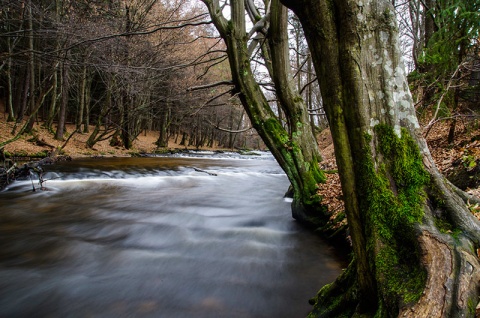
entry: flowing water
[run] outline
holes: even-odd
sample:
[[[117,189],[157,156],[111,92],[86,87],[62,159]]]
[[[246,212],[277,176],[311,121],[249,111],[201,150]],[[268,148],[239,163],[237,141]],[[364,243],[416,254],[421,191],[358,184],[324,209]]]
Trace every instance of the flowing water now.
[[[228,159],[211,156],[208,158],[132,158],[86,159],[45,167],[46,190],[39,190],[38,179],[33,185],[30,180],[15,182],[0,193],[0,317],[304,317],[311,307],[307,302],[321,286],[334,280],[345,264],[322,240],[297,224],[291,217],[290,204],[283,196],[288,187],[288,180],[274,160],[265,155],[255,159]]]

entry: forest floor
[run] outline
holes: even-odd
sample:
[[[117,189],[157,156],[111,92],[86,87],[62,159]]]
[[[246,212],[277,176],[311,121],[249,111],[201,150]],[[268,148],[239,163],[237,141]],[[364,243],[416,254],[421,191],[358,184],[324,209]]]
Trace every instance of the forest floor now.
[[[110,157],[114,156],[118,157],[129,156],[136,153],[152,153],[158,148],[155,144],[158,138],[158,132],[151,131],[147,131],[141,133],[133,143],[133,147],[128,150],[122,147],[110,145],[110,138],[96,143],[93,148],[87,148],[86,142],[90,134],[88,133],[75,133],[67,143],[63,149],[62,153],[73,158],[86,157]],[[25,156],[30,156],[47,151],[49,152],[64,145],[65,141],[59,141],[54,139],[54,135],[43,127],[42,123],[36,123],[32,133],[24,135],[14,142],[6,145],[4,151],[20,157]],[[8,140],[14,136],[11,133],[14,123],[10,123],[0,118],[0,142]],[[71,133],[75,131],[75,126],[67,123],[66,127],[65,140],[68,138]],[[184,149],[187,147],[175,143],[171,139],[169,142],[169,148],[173,149],[177,148]],[[91,133],[95,127],[90,126]]]
[[[427,137],[427,141],[434,160],[442,173],[449,175],[455,170],[462,169],[477,173],[476,179],[479,179],[480,151],[480,130],[477,123],[457,123],[455,142],[451,145],[447,144],[448,128],[447,123],[440,123],[434,126]],[[64,147],[62,153],[73,158],[86,157],[113,157],[130,156],[142,153],[152,153],[158,149],[155,143],[158,137],[158,132],[148,131],[141,133],[133,143],[132,149],[128,150],[118,146],[111,146],[108,140],[100,141],[92,148],[88,148],[86,144],[89,134],[75,133]],[[327,128],[318,135],[318,142],[323,158],[321,168],[327,171],[327,183],[319,185],[319,192],[324,198],[323,202],[329,206],[329,210],[335,212],[343,211],[342,193],[334,155],[332,138]],[[48,152],[63,146],[66,142],[55,140],[52,134],[40,124],[36,124],[32,134],[26,134],[16,141],[5,146],[4,151],[19,157]],[[12,138],[11,132],[14,124],[6,122],[5,118],[0,118],[0,143]],[[479,180],[470,188],[466,187],[466,191],[480,197]],[[187,149],[171,140],[170,140],[168,149]],[[66,139],[74,130],[74,125],[67,125]],[[213,150],[210,148],[201,148],[200,150]],[[478,213],[480,217],[480,207]]]

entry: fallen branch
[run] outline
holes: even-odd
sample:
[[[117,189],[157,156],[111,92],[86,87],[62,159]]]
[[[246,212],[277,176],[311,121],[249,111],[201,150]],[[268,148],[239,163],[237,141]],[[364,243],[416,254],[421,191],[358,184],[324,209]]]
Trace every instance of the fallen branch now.
[[[214,176],[217,176],[217,174],[213,173],[203,170],[199,169],[194,167],[193,169],[198,172],[206,173],[206,174]]]

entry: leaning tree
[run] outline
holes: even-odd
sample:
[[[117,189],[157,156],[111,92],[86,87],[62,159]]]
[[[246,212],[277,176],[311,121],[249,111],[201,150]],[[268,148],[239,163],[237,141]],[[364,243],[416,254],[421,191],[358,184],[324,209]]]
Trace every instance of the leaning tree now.
[[[280,0],[283,4],[292,9],[300,19],[311,51],[334,141],[335,153],[341,179],[354,254],[354,259],[347,270],[333,283],[322,288],[317,295],[312,317],[360,316],[365,317],[457,317],[474,316],[479,294],[480,267],[476,252],[480,242],[480,223],[469,210],[466,201],[468,197],[445,179],[436,168],[418,124],[399,50],[397,29],[394,8],[389,0]]]
[[[287,12],[280,6],[266,6],[262,15],[252,1],[239,0],[230,2],[230,15],[229,19],[223,13],[225,8],[221,6],[219,0],[202,0],[208,8],[212,20],[221,37],[225,42],[234,88],[232,93],[237,94],[254,127],[287,175],[292,186],[294,199],[292,206],[293,215],[296,219],[310,223],[320,224],[327,219],[324,208],[320,205],[320,198],[316,193],[318,184],[326,180],[318,165],[321,158],[317,143],[309,123],[309,114],[306,105],[300,96],[292,87],[289,72],[288,31],[286,27]],[[270,105],[251,68],[253,52],[260,50],[274,85],[278,106],[286,116],[286,124],[281,121]],[[269,26],[275,30],[273,38],[267,40],[263,35],[269,33]],[[246,15],[250,15],[252,27],[247,34]]]

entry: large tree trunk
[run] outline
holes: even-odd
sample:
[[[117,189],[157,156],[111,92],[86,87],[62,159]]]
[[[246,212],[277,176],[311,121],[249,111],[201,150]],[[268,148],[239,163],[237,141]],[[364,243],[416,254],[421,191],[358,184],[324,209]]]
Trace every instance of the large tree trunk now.
[[[288,127],[285,129],[273,111],[253,75],[250,64],[250,55],[247,46],[248,37],[246,33],[245,18],[245,4],[244,0],[232,1],[231,6],[231,20],[227,20],[222,14],[218,1],[202,0],[207,6],[215,26],[226,43],[233,83],[244,108],[252,124],[287,175],[292,185],[294,196],[292,211],[295,218],[310,224],[322,224],[326,219],[323,208],[319,203],[322,199],[316,195],[317,183],[324,182],[325,178],[318,164],[321,158],[316,141],[308,124],[308,114],[305,103],[298,95],[293,93],[288,83],[285,79],[288,69],[273,69],[277,72],[274,79],[277,94],[284,111],[289,118]],[[283,42],[277,46],[280,50],[273,60],[282,68],[286,65],[284,46],[288,44],[283,38],[279,39]],[[270,49],[271,54],[277,53]]]
[[[381,0],[356,1],[352,0],[340,0],[332,2],[316,0],[281,0],[297,14],[302,23],[312,55],[334,141],[335,152],[339,169],[355,259],[348,270],[334,283],[325,287],[319,293],[311,317],[331,317],[360,315],[380,317],[396,316],[407,317],[473,317],[478,300],[480,269],[475,251],[480,242],[479,222],[470,212],[451,184],[443,178],[436,168],[422,135],[416,117],[399,52],[398,37],[394,9],[389,1]]]

